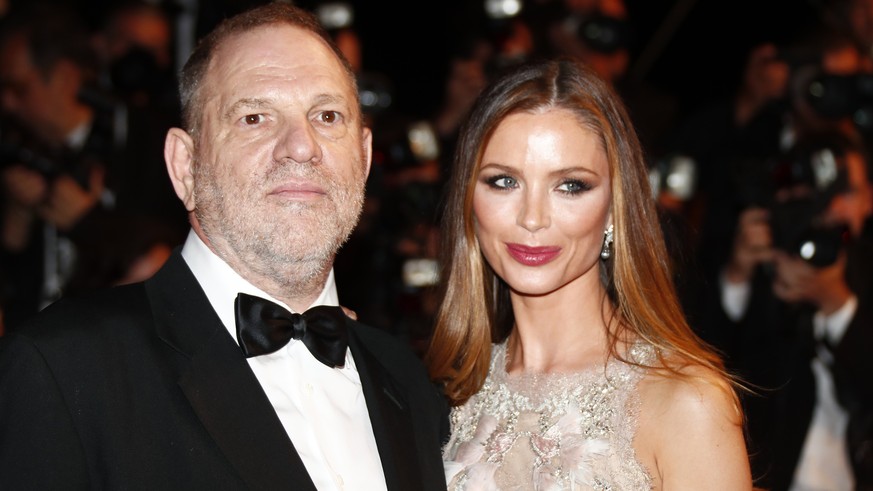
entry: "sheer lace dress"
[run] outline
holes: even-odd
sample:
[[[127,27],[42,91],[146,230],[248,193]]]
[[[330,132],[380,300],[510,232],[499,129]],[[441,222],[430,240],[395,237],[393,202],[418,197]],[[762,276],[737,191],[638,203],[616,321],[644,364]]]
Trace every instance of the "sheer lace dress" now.
[[[452,436],[443,451],[449,490],[539,490],[651,490],[652,480],[648,472],[636,458],[632,443],[637,427],[639,400],[635,387],[645,373],[643,369],[616,360],[579,372],[563,374],[506,374],[506,344],[494,345],[489,373],[483,388],[464,405],[452,410]],[[639,343],[630,349],[630,358],[644,364],[651,363],[655,356],[654,347]]]

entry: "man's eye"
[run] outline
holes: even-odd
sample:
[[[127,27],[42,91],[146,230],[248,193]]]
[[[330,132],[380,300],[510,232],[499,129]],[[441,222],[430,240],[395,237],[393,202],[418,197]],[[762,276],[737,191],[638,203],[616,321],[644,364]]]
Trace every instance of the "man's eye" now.
[[[335,111],[325,111],[320,114],[320,118],[321,122],[331,124],[337,122],[339,118],[339,114]]]
[[[263,120],[263,116],[259,114],[252,114],[244,116],[243,120],[244,120],[245,124],[250,125],[254,125],[262,122]]]

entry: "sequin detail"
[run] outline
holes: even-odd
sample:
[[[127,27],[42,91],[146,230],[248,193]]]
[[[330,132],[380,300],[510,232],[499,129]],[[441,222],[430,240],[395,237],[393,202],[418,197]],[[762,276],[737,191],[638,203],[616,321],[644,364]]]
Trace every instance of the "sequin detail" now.
[[[482,389],[464,405],[452,410],[452,437],[442,452],[450,491],[508,490],[595,490],[599,491],[648,490],[652,488],[651,476],[636,458],[632,443],[636,428],[640,401],[635,389],[645,373],[643,369],[615,360],[596,368],[569,374],[538,374],[508,375],[506,371],[506,346],[502,344],[493,346],[489,375]],[[655,357],[654,347],[639,342],[630,350],[630,359],[648,365]]]

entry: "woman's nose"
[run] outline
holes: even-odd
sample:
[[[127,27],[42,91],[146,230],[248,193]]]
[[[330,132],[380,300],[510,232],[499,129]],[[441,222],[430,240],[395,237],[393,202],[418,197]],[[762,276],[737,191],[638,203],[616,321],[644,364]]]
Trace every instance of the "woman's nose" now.
[[[525,190],[517,220],[517,224],[530,232],[534,232],[540,229],[550,226],[550,216],[548,202],[547,198],[538,193],[534,190]]]

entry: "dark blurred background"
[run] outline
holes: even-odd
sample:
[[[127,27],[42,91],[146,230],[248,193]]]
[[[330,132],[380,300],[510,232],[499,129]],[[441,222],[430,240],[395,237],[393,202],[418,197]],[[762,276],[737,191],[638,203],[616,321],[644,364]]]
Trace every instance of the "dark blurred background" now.
[[[684,110],[692,109],[704,101],[723,97],[735,89],[749,50],[765,40],[779,44],[801,35],[823,19],[820,3],[814,0],[740,0],[732,1],[694,0],[626,0],[627,18],[634,32],[631,48],[632,56],[631,71],[655,86],[679,99]],[[460,29],[474,25],[483,14],[482,1],[459,0],[412,2],[397,0],[359,1],[354,2],[365,47],[365,65],[390,75],[398,86],[398,103],[412,111],[431,111],[442,94],[442,84],[447,72],[449,49]]]
[[[735,88],[748,52],[753,46],[764,41],[779,43],[795,38],[823,20],[827,2],[820,0],[735,0],[730,2],[709,0],[624,0],[633,32],[632,59],[642,64],[630,68],[652,84],[677,97],[684,108],[693,107],[703,101],[723,96]],[[364,63],[369,69],[387,74],[395,82],[398,104],[406,112],[426,115],[435,111],[442,95],[443,82],[448,70],[448,60],[460,30],[479,27],[484,16],[484,0],[407,1],[403,0],[352,0],[347,2],[354,10],[354,25],[364,44]],[[205,30],[220,19],[259,2],[255,0],[212,0],[200,2],[198,32]],[[75,4],[84,15],[96,23],[116,0],[70,0],[62,3]],[[163,5],[172,12],[185,9],[185,2],[148,2]],[[306,0],[295,3],[312,9],[324,1]]]
[[[629,0],[444,0],[431,2],[394,0],[301,0],[295,3],[318,13],[343,49],[348,49],[357,72],[368,122],[374,129],[374,161],[362,223],[340,256],[336,268],[342,303],[358,312],[361,319],[422,341],[427,337],[434,300],[440,196],[450,165],[456,131],[476,93],[498,70],[528,58],[558,54],[577,56],[596,67],[619,90],[629,106],[653,166],[682,147],[680,128],[704,107],[733,99],[742,83],[750,51],[763,43],[786,47],[824,27],[846,29],[831,20],[836,7],[856,0],[679,1]],[[178,121],[174,78],[197,39],[222,20],[264,0],[157,0],[136,2],[107,0],[0,1],[3,17],[43,4],[70,21],[79,16],[98,55],[82,93],[92,97],[69,102],[112,123],[101,140],[114,142],[99,157],[112,178],[107,185],[113,196],[63,223],[45,223],[45,229],[4,239],[1,299],[9,324],[63,293],[142,278],[159,265],[168,248],[180,244],[187,227],[166,177],[160,151],[166,128]],[[35,123],[34,110],[16,102],[8,72],[1,123]],[[129,220],[129,210],[150,215],[149,222],[174,220],[169,234]],[[21,142],[0,142],[0,149],[11,147],[4,159],[9,166],[21,158]],[[676,216],[695,218],[697,207],[688,196],[683,196]],[[696,241],[679,234],[672,242],[693,255]],[[79,185],[88,192],[87,169],[80,169]],[[116,124],[121,113],[126,120],[122,142]],[[54,234],[48,246],[37,240],[48,231]],[[49,245],[58,249],[49,262],[45,262]],[[2,129],[0,140],[19,133]],[[45,276],[51,275],[52,291],[46,291]],[[496,8],[518,10],[499,16]],[[49,107],[47,118],[62,113]],[[684,138],[696,144],[698,135]]]

